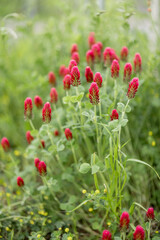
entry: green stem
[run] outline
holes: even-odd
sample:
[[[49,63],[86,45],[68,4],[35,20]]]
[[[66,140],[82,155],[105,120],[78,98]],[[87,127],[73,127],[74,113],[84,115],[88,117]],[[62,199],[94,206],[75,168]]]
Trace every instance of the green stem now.
[[[83,125],[82,113],[81,102],[82,101],[78,102],[78,104],[80,112],[80,117],[81,125]],[[78,97],[79,94],[78,87],[76,87],[76,94]]]
[[[50,190],[50,186],[49,186],[45,176],[43,176],[42,179],[44,183],[48,188],[49,189],[51,194],[57,203],[60,204],[59,200],[58,200],[53,191]]]
[[[94,105],[95,119],[94,118],[95,122],[96,131],[97,139],[97,151],[99,155],[99,143],[98,130],[97,122],[96,113],[96,105]]]
[[[72,142],[70,140],[71,148],[72,152],[75,164],[77,165],[78,163],[75,152]]]
[[[149,219],[149,223],[148,234],[148,240],[150,240],[150,233],[151,223],[151,219]]]
[[[35,128],[31,119],[29,119],[29,122],[33,130],[35,130]]]
[[[96,174],[96,173],[92,175],[94,175],[94,179],[96,190],[99,190],[98,181],[98,179]],[[93,164],[95,164],[95,152],[93,155]]]

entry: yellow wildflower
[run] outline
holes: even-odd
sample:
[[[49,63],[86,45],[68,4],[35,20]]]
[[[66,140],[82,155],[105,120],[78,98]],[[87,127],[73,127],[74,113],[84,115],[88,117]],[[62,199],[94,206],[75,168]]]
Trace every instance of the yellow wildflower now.
[[[42,236],[39,234],[38,233],[37,238],[40,238]]]
[[[93,208],[89,208],[88,211],[91,212],[93,211]]]
[[[152,141],[152,145],[153,147],[157,144],[156,143],[155,141]]]
[[[104,192],[105,193],[107,193],[107,189],[105,187]]]
[[[110,226],[111,224],[111,222],[108,222],[107,225]]]
[[[95,192],[96,195],[100,193],[99,189],[98,191],[97,189]]]
[[[65,232],[68,233],[69,232],[69,228],[65,228]]]
[[[61,227],[57,230],[61,231],[63,229]]]
[[[48,223],[52,223],[52,220],[48,219],[50,220],[47,220]]]
[[[86,194],[87,191],[84,189],[82,191],[83,194]]]
[[[151,132],[150,130],[148,133],[149,136],[152,136],[153,134],[152,130]]]
[[[30,224],[34,225],[34,221],[32,220],[30,220]]]
[[[12,195],[10,193],[6,193],[6,196],[9,197]]]
[[[10,231],[10,228],[8,227],[6,227],[6,231]]]
[[[20,152],[17,150],[15,150],[14,153],[15,156],[20,156]]]
[[[72,237],[68,237],[67,240],[72,240]]]

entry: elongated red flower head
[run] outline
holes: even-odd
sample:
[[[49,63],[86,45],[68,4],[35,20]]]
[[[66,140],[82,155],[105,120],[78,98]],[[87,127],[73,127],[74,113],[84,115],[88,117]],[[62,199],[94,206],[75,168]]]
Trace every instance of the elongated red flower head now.
[[[78,65],[80,60],[79,53],[78,52],[74,52],[71,57],[71,59],[75,60]]]
[[[59,69],[59,74],[62,78],[63,76],[64,78],[66,69],[65,65],[61,65]]]
[[[119,63],[117,60],[113,60],[111,67],[111,77],[114,78],[118,78],[119,76],[119,72],[120,68]]]
[[[19,175],[17,178],[17,185],[20,187],[24,186],[24,181]]]
[[[96,82],[92,82],[94,83],[91,83],[91,85],[89,89],[89,95],[90,101],[93,105],[97,105],[99,102],[99,91],[98,86]]]
[[[102,240],[112,240],[112,236],[109,230],[104,230],[102,234]]]
[[[105,49],[103,53],[104,63],[104,65],[109,67],[112,63],[114,59],[118,61],[119,61],[119,59],[115,52],[115,50],[109,47],[105,48]]]
[[[154,217],[154,210],[151,206],[150,209],[149,207],[146,213],[146,215],[148,219],[152,219],[153,221]]]
[[[123,61],[127,61],[128,55],[129,52],[127,47],[125,45],[123,48],[122,46],[121,53],[121,60]]]
[[[65,135],[67,140],[71,140],[72,138],[72,133],[70,129],[68,128],[66,128],[65,131]]]
[[[98,44],[96,42],[94,45],[93,43],[91,50],[93,51],[94,55],[94,60],[95,58],[98,62],[100,60],[101,56],[101,50]]]
[[[30,131],[27,131],[26,134],[26,139],[29,145],[30,143],[31,145],[31,143],[34,139],[35,138],[31,135]]]
[[[96,72],[94,78],[94,82],[96,82],[99,88],[103,86],[102,85],[103,80],[101,75],[100,72]]]
[[[131,63],[126,63],[124,67],[124,75],[123,80],[128,82],[129,81],[130,81],[132,73],[132,67]]]
[[[31,119],[32,117],[32,110],[33,106],[32,103],[32,99],[28,97],[27,97],[24,102],[24,113],[25,119]]]
[[[70,72],[69,68],[66,67],[65,70],[65,75],[64,76],[68,74],[70,74]]]
[[[128,90],[127,95],[129,99],[130,99],[134,98],[139,86],[139,79],[137,78],[133,78],[132,81],[130,81]]]
[[[92,45],[96,43],[95,34],[94,32],[90,32],[89,36],[88,37],[88,44],[91,49]]]
[[[43,176],[47,174],[47,169],[46,165],[44,161],[40,161],[38,165],[38,170],[41,176]]]
[[[68,68],[71,73],[72,68],[75,66],[77,66],[77,62],[73,59],[71,61],[70,59],[69,67]]]
[[[50,95],[50,102],[52,103],[56,103],[58,100],[58,94],[55,88],[51,88]]]
[[[86,58],[87,64],[92,65],[94,64],[94,54],[92,50],[88,50],[86,54]]]
[[[54,73],[53,72],[49,72],[48,75],[49,83],[53,85],[57,84],[56,83],[56,77]]]
[[[71,81],[71,76],[72,75],[68,74],[64,77],[63,82],[64,90],[69,90],[70,89]]]
[[[78,52],[78,48],[77,44],[74,43],[71,48],[71,56],[74,52]]]
[[[128,212],[123,212],[120,218],[120,229],[124,231],[127,229],[128,229],[130,220]]]
[[[42,110],[42,118],[43,122],[48,123],[51,121],[51,107],[49,102],[45,103],[45,104]]]
[[[59,131],[57,130],[54,131],[54,136],[57,136],[55,137],[59,136]]]
[[[134,59],[134,72],[137,72],[135,73],[140,72],[141,72],[142,66],[142,61],[141,57],[139,53],[136,53]]]
[[[36,96],[35,95],[34,102],[35,104],[38,109],[42,108],[43,104],[43,102],[41,98],[42,97]]]
[[[35,166],[37,169],[38,171],[38,166],[40,162],[40,159],[39,158],[35,158],[34,161]]]
[[[143,228],[139,225],[136,227],[134,234],[133,232],[133,239],[136,240],[144,240],[145,238],[145,232]]]
[[[10,145],[8,139],[5,137],[3,137],[1,141],[1,145],[2,145],[4,151],[7,152],[9,151],[10,147]]]
[[[113,111],[112,109],[112,114],[110,115],[111,121],[114,120],[119,119],[119,115],[116,109],[114,109]]]
[[[77,86],[81,84],[80,79],[80,74],[79,70],[77,66],[74,66],[71,71],[71,82],[72,86],[74,86],[79,87]]]
[[[93,80],[93,73],[90,67],[88,65],[85,70],[85,75],[87,83],[88,82],[92,82]]]
[[[97,42],[98,46],[99,45],[101,51],[103,49],[103,45],[102,42]]]

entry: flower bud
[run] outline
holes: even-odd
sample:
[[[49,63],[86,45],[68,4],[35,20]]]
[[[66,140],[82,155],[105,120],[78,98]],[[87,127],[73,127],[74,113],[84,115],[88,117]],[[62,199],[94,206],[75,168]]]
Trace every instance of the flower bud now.
[[[56,78],[54,73],[53,72],[49,72],[48,75],[49,83],[53,85],[57,84],[56,83]]]
[[[139,79],[137,78],[133,78],[132,81],[130,81],[128,90],[127,95],[129,99],[130,99],[134,98],[139,86]]]
[[[17,178],[17,185],[20,187],[24,186],[24,181],[23,180],[19,175]]]
[[[112,236],[110,232],[111,231],[105,230],[104,230],[102,234],[102,240],[112,240]]]
[[[79,70],[77,66],[74,66],[71,71],[71,82],[72,86],[74,86],[79,87],[77,86],[81,84],[80,79],[80,74]]]
[[[67,140],[71,140],[72,138],[72,133],[70,129],[68,128],[66,128],[65,131],[65,135]]]
[[[152,219],[153,221],[154,217],[154,209],[151,207],[150,209],[149,207],[146,213],[146,215],[148,219]]]
[[[71,76],[72,75],[68,74],[64,77],[63,82],[64,90],[69,90],[70,89],[71,81]]]
[[[43,104],[43,102],[41,98],[42,97],[36,96],[35,95],[34,102],[35,104],[38,109],[42,108]]]
[[[131,63],[126,63],[124,67],[124,75],[123,80],[128,82],[129,81],[130,81],[132,73],[132,67]]]
[[[31,143],[34,139],[35,138],[31,135],[30,131],[27,131],[26,134],[26,139],[29,145],[30,143],[31,145]]]
[[[27,97],[24,102],[24,113],[25,119],[31,119],[32,117],[32,107],[33,109],[32,103],[32,99],[28,97]]]
[[[72,59],[69,64],[69,67],[68,68],[71,73],[72,68],[75,66],[77,66],[77,62],[76,61]]]
[[[130,220],[128,212],[123,212],[120,218],[120,229],[124,231],[126,231],[127,228],[128,230]]]
[[[143,228],[139,225],[136,227],[134,234],[133,232],[133,239],[136,240],[144,240],[145,238],[145,232]]]
[[[85,75],[87,83],[88,82],[92,82],[93,80],[93,73],[90,67],[88,65],[85,70]]]
[[[79,53],[78,52],[74,52],[71,57],[71,59],[75,60],[78,65],[80,60]]]
[[[54,136],[59,136],[60,135],[58,130],[55,130],[54,132]]]
[[[111,121],[114,120],[119,119],[119,115],[116,109],[114,109],[113,111],[112,109],[112,114],[110,115]]]
[[[55,88],[51,88],[50,95],[50,102],[52,103],[56,103],[58,100],[58,94]]]
[[[96,82],[99,88],[103,86],[102,85],[103,80],[101,75],[100,72],[96,72],[94,78],[94,82]]]
[[[39,158],[35,158],[34,161],[35,166],[37,169],[38,171],[38,166],[40,162],[40,159]]]
[[[88,50],[86,54],[86,58],[87,64],[92,65],[94,64],[94,54],[92,50]]]
[[[78,52],[78,48],[77,44],[74,43],[71,48],[71,56],[74,52]]]
[[[128,48],[124,46],[121,50],[121,60],[123,61],[127,61],[128,55]]]
[[[134,72],[137,72],[135,73],[140,72],[141,72],[142,65],[142,61],[141,57],[139,53],[136,53],[134,59]]]
[[[119,76],[119,72],[120,68],[119,64],[117,60],[113,60],[111,67],[111,77],[114,78],[118,78]]]
[[[91,82],[91,85],[89,89],[89,95],[90,101],[93,105],[97,105],[99,102],[99,91],[97,83],[93,82],[92,84]]]
[[[88,37],[88,44],[91,49],[92,45],[96,43],[95,37],[95,33],[94,32],[90,32],[89,36]]]
[[[38,170],[41,176],[43,176],[47,174],[47,170],[46,165],[44,161],[40,161],[38,166]]]
[[[48,123],[51,121],[51,107],[49,102],[45,103],[45,104],[42,110],[42,118],[43,122]]]
[[[10,147],[10,145],[8,139],[5,137],[3,137],[1,141],[1,145],[2,145],[4,151],[7,152],[9,151]]]
[[[59,74],[62,78],[63,76],[64,78],[66,69],[65,65],[61,65],[59,69]]]

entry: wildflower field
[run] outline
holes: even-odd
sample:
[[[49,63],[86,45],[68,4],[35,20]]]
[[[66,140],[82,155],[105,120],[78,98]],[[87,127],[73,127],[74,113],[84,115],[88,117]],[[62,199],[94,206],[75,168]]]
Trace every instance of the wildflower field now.
[[[160,240],[160,84],[160,32],[159,25],[153,20],[152,5],[154,1],[144,1],[144,8],[142,13],[138,7],[138,1],[132,0],[113,0],[99,1],[89,0],[73,1],[69,0],[51,1],[37,1],[1,0],[0,27],[0,135],[1,142],[0,151],[0,239],[7,240],[94,240],[98,239],[107,240]],[[139,29],[140,23],[144,29],[149,28],[145,31]],[[104,3],[103,10],[98,2]]]

